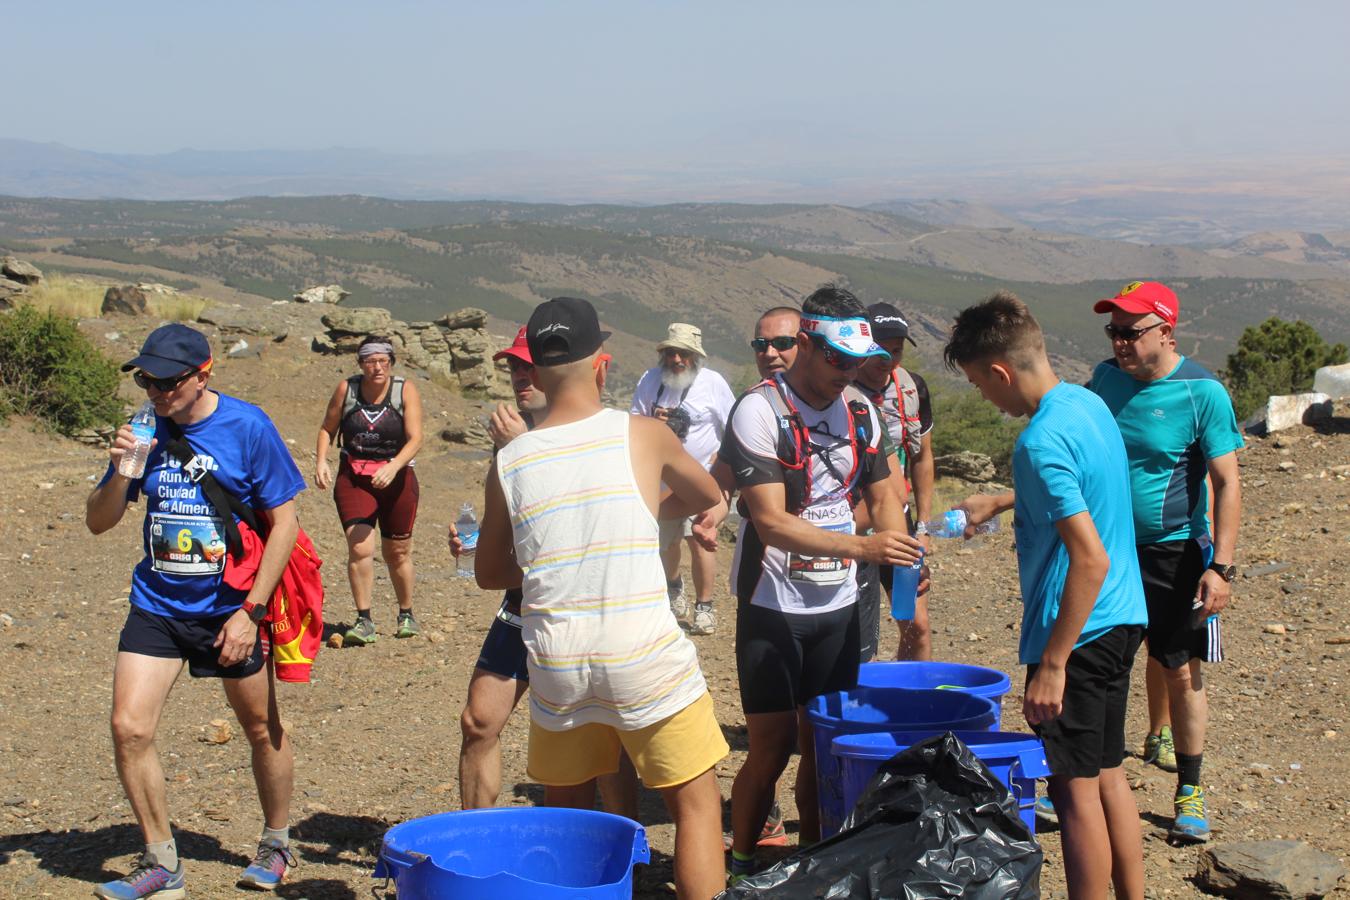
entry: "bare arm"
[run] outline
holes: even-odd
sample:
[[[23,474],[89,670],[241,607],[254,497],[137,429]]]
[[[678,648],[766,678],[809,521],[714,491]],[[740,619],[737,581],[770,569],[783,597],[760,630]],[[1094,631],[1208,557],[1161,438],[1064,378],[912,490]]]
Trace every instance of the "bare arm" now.
[[[873,517],[865,491],[863,500],[854,510],[854,518],[856,529],[859,533],[869,530],[887,530],[883,528],[878,528]],[[903,521],[903,507],[907,497],[903,473],[898,466],[892,466],[885,483],[890,485],[891,490],[895,492],[899,499],[901,514],[901,525],[896,530],[906,530]]]
[[[111,477],[92,491],[86,501],[86,524],[91,533],[98,535],[112,528],[120,521],[129,505],[127,490],[131,480],[118,473],[117,469],[123,455],[136,444],[130,424],[123,424],[115,434],[109,453],[113,468]]]
[[[1216,563],[1231,564],[1234,560],[1241,511],[1240,480],[1236,451],[1208,461],[1209,475],[1213,490],[1212,518],[1213,522],[1213,559]],[[1225,608],[1231,598],[1231,585],[1215,572],[1206,570],[1200,578],[1195,599],[1201,604],[1204,614],[1216,613]]]
[[[660,465],[658,480],[669,488],[669,493],[661,498],[656,513],[658,519],[684,518],[715,509],[723,502],[722,494],[714,478],[684,448],[682,444],[670,429],[652,419],[634,418],[629,421],[635,454],[641,459],[659,461]]]
[[[371,482],[374,488],[381,489],[389,485],[400,470],[413,460],[422,445],[423,435],[423,411],[419,392],[413,383],[405,380],[403,388],[404,407],[403,411],[405,443],[396,456],[378,470],[372,477]]]
[[[964,510],[967,514],[967,525],[966,538],[974,535],[974,527],[988,521],[1001,513],[1013,508],[1015,504],[1015,494],[1012,490],[998,494],[976,494],[968,497],[955,507]]]
[[[480,526],[477,548],[475,552],[475,577],[480,588],[497,590],[522,586],[523,573],[515,558],[514,544],[508,509],[494,460],[488,473],[485,485],[484,513]]]
[[[332,474],[328,462],[328,454],[340,427],[341,410],[348,383],[344,381],[338,385],[330,399],[316,437],[315,487],[325,490],[330,487],[332,482]]]
[[[901,531],[888,530],[864,537],[819,528],[786,511],[785,488],[781,482],[744,486],[740,491],[749,509],[752,522],[763,542],[786,551],[807,555],[859,559],[869,562],[906,566],[918,559],[918,543]]]
[[[254,582],[245,599],[246,604],[266,607],[289,562],[299,529],[293,498],[272,509],[259,512],[260,524],[267,532],[267,538]],[[250,656],[259,631],[242,607],[225,621],[214,641],[214,646],[220,649],[219,661],[222,666],[236,665]]]
[[[935,469],[930,432],[923,434],[920,453],[914,459],[911,471],[914,494],[914,515],[916,521],[927,521],[933,518],[932,511],[932,503],[935,478]]]
[[[1090,515],[1086,510],[1056,522],[1056,528],[1067,549],[1069,562],[1058,613],[1035,675],[1028,684],[1024,701],[1024,713],[1028,722],[1033,725],[1051,720],[1062,713],[1066,663],[1094,607],[1110,567],[1110,561]]]

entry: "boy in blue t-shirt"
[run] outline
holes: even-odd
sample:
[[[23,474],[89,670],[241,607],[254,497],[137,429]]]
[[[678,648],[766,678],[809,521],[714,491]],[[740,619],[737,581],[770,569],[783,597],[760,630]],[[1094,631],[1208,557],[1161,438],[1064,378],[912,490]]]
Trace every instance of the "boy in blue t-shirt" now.
[[[1030,418],[1013,451],[1014,493],[972,496],[963,502],[971,528],[1012,507],[1024,610],[1019,655],[1028,668],[1023,714],[1043,741],[1051,772],[1048,789],[1061,823],[1066,878],[1070,896],[1105,896],[1110,882],[1119,898],[1143,898],[1144,876],[1137,807],[1121,766],[1125,753],[1125,716],[1131,666],[1148,620],[1134,543],[1127,461],[1119,429],[1104,402],[1084,388],[1062,383],[1049,364],[1040,327],[1022,302],[1006,291],[959,313],[943,355],[949,367],[960,368],[982,395],[1006,414]]]
[[[157,329],[148,336],[138,356],[125,365],[154,406],[157,431],[142,474],[134,479],[118,472],[121,460],[137,443],[129,424],[121,426],[109,451],[110,467],[87,501],[86,524],[94,535],[114,528],[134,500],[145,495],[144,556],[131,575],[131,609],[120,634],[113,683],[112,733],[119,776],[146,842],[143,855],[128,876],[97,886],[95,895],[110,900],[183,897],[186,881],[171,830],[163,775],[153,740],[167,697],[185,662],[192,677],[218,677],[251,748],[264,826],[256,856],[240,877],[240,886],[261,889],[277,888],[294,862],[287,837],[293,774],[293,751],[281,723],[273,681],[259,629],[273,592],[289,560],[299,528],[293,498],[306,486],[275,426],[258,407],[207,389],[213,359],[205,336],[176,322]],[[245,592],[225,583],[228,510],[217,510],[201,488],[199,472],[209,472],[224,490],[255,510],[268,531],[253,586]],[[194,456],[186,465],[166,449],[180,435]]]

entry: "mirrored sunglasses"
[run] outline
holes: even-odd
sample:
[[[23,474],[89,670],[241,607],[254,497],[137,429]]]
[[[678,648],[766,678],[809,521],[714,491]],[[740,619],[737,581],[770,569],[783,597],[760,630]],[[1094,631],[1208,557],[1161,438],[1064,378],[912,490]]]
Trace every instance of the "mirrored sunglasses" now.
[[[749,344],[756,353],[765,353],[770,346],[781,353],[793,348],[797,342],[794,336],[777,336],[772,338],[765,338],[761,337],[752,339]]]
[[[194,369],[179,375],[167,378],[158,378],[150,376],[142,371],[134,372],[133,379],[136,385],[144,390],[153,387],[161,393],[167,393],[174,390],[185,381],[197,374],[199,370]]]
[[[851,371],[859,368],[863,360],[837,350],[829,345],[819,335],[810,335],[812,342],[820,352],[825,361],[833,367],[842,371]]]
[[[1111,340],[1119,340],[1130,343],[1135,342],[1146,333],[1165,324],[1165,322],[1158,322],[1144,328],[1124,327],[1109,323],[1104,326],[1104,331]]]

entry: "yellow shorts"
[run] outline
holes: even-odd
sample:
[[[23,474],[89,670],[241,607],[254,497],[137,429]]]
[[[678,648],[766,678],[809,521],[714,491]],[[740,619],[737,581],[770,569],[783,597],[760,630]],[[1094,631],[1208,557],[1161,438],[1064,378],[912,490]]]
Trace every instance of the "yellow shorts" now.
[[[716,719],[711,695],[705,692],[698,700],[668,718],[640,729],[625,731],[604,724],[590,723],[564,731],[549,731],[531,722],[528,755],[527,776],[537,783],[558,787],[576,785],[618,770],[621,748],[626,751],[644,785],[654,789],[673,787],[689,781],[711,768],[730,752]]]

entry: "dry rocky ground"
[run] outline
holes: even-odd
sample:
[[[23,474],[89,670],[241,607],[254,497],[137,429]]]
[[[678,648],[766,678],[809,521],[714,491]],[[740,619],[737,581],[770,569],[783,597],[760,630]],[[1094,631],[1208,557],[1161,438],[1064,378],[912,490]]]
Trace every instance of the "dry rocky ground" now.
[[[0,462],[11,484],[0,500],[0,684],[0,897],[86,897],[94,883],[126,872],[141,842],[114,772],[106,722],[117,633],[125,615],[128,575],[141,550],[135,510],[111,533],[91,538],[82,521],[84,499],[106,458],[102,452],[13,421],[0,428]],[[1347,685],[1350,681],[1350,598],[1341,563],[1350,550],[1350,408],[1328,425],[1252,441],[1242,456],[1245,507],[1234,607],[1224,616],[1228,661],[1209,669],[1213,719],[1206,768],[1217,840],[1301,839],[1346,861],[1350,847]],[[442,538],[461,501],[481,498],[483,455],[436,439],[441,426],[478,413],[473,403],[424,383],[430,438],[417,466],[424,492],[417,534],[417,609],[427,634],[409,642],[389,638],[394,606],[387,577],[378,576],[376,617],[386,636],[369,648],[322,651],[312,685],[282,685],[281,702],[298,754],[293,833],[301,864],[282,896],[344,899],[370,895],[374,863],[384,829],[405,819],[457,808],[458,715],[477,650],[498,601],[457,575]],[[170,701],[158,736],[174,819],[193,897],[228,897],[261,827],[245,747],[237,732],[211,723],[232,720],[218,686],[184,676]],[[943,544],[935,555],[935,656],[1014,671],[1014,693],[1005,699],[1008,728],[1019,722],[1015,649],[1019,616],[1014,555],[1005,534],[970,546]],[[313,472],[312,443],[323,402],[350,362],[314,356],[301,332],[255,358],[220,362],[215,386],[262,404],[272,413],[307,477]],[[1130,759],[1126,766],[1137,789],[1151,896],[1193,896],[1197,849],[1170,848],[1164,839],[1174,777]],[[744,732],[735,689],[732,606],[723,591],[719,632],[698,640],[699,653],[734,753],[716,769],[725,796],[744,751]],[[300,497],[301,517],[325,557],[329,622],[351,621],[342,539],[330,498],[311,489]],[[672,827],[657,797],[645,794],[641,813],[653,847],[653,864],[637,871],[638,896],[670,896]],[[526,715],[516,714],[504,733],[504,804],[528,804],[541,795],[523,776]],[[91,323],[88,330],[117,358],[129,358],[148,327]],[[1044,835],[1046,894],[1063,893],[1058,834]],[[1131,713],[1131,734],[1142,741],[1142,665]],[[783,795],[792,831],[796,811]]]

